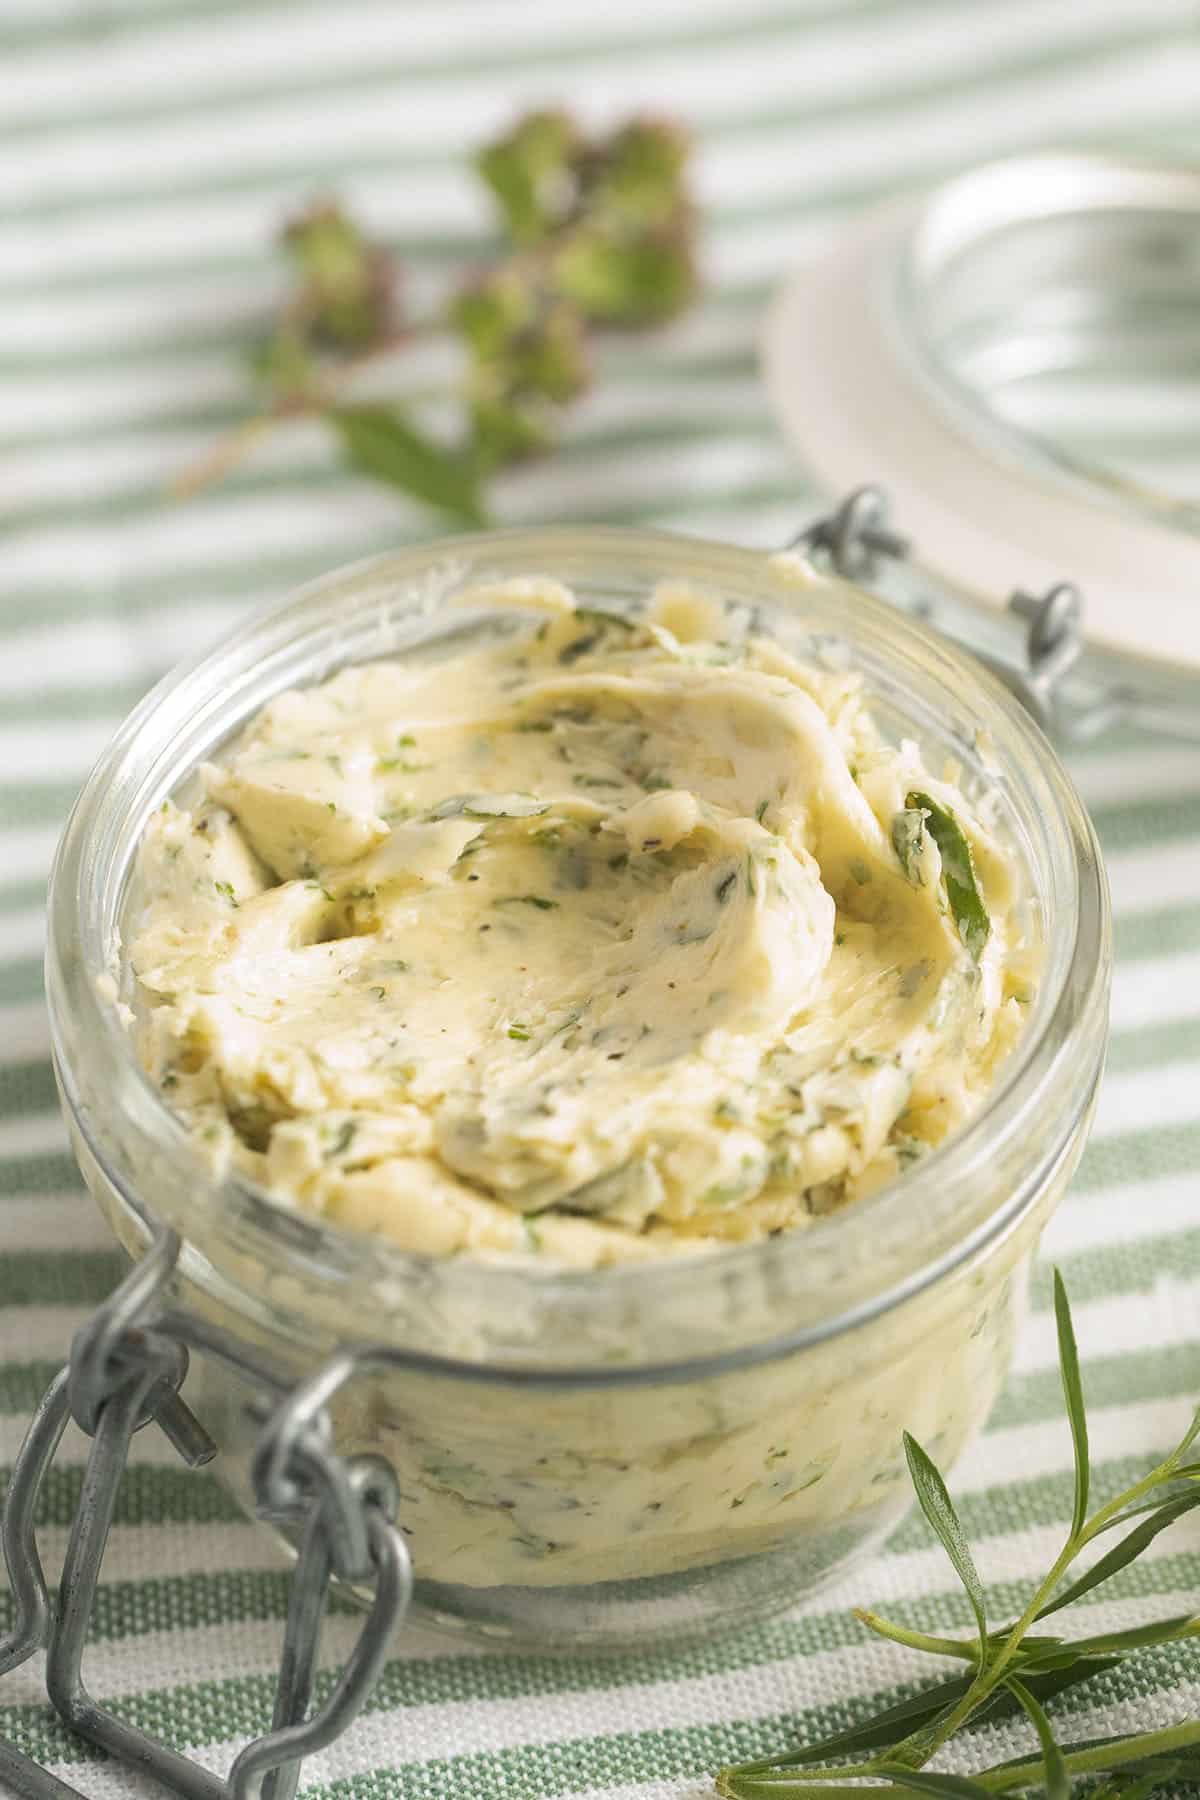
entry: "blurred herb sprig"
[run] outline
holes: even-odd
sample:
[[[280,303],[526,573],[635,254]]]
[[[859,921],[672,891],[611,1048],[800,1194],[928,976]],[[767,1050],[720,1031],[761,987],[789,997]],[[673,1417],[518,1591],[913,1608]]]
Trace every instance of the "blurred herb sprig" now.
[[[1180,1615],[1146,1626],[1067,1639],[1034,1627],[1103,1584],[1137,1559],[1163,1530],[1200,1504],[1200,1462],[1187,1459],[1200,1430],[1200,1408],[1172,1452],[1141,1479],[1091,1513],[1088,1429],[1073,1325],[1065,1287],[1056,1271],[1054,1287],[1060,1370],[1074,1452],[1075,1474],[1073,1516],[1061,1551],[1018,1618],[996,1629],[988,1624],[984,1592],[965,1534],[939,1471],[918,1443],[906,1433],[905,1450],[916,1498],[966,1594],[977,1628],[974,1637],[956,1639],[909,1630],[866,1611],[856,1615],[872,1632],[915,1650],[967,1664],[965,1672],[942,1680],[844,1732],[762,1761],[723,1769],[715,1780],[723,1800],[855,1800],[865,1792],[889,1791],[981,1800],[1000,1794],[1037,1791],[1051,1800],[1067,1800],[1075,1778],[1104,1784],[1091,1790],[1096,1800],[1143,1800],[1168,1782],[1200,1780],[1200,1721],[1190,1720],[1163,1729],[1059,1743],[1044,1703],[1146,1648],[1200,1637],[1200,1615]],[[989,1724],[1023,1711],[1036,1732],[1038,1753],[993,1765],[969,1777],[927,1769],[930,1759],[969,1727]],[[1068,1582],[1067,1577],[1082,1553],[1111,1531],[1123,1532],[1117,1542]]]
[[[570,405],[589,389],[594,376],[593,338],[596,330],[660,326],[685,311],[700,291],[695,249],[696,213],[688,186],[689,137],[665,117],[635,117],[602,138],[589,137],[567,111],[532,111],[473,158],[500,217],[501,247],[496,258],[451,295],[432,317],[418,322],[405,315],[399,265],[335,199],[316,203],[284,225],[280,242],[293,271],[293,287],[270,332],[251,354],[251,370],[260,398],[260,408],[173,483],[174,494],[185,498],[223,478],[276,425],[303,415],[325,420],[352,466],[467,524],[484,523],[486,481],[498,468],[553,449]],[[461,375],[451,385],[402,402],[352,399],[351,381],[367,365],[437,332],[449,333],[460,351]]]

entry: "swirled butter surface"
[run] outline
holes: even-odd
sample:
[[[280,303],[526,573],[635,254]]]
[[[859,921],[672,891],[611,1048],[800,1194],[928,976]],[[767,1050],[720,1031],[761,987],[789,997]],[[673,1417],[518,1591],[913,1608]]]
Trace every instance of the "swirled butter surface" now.
[[[940,1142],[977,1108],[1019,1032],[1030,980],[1013,859],[955,785],[955,770],[929,771],[915,743],[883,741],[857,673],[802,663],[714,598],[664,584],[638,614],[586,608],[552,580],[533,579],[464,596],[496,621],[453,652],[352,666],[318,687],[279,695],[202,775],[194,802],[163,805],[144,833],[130,953],[146,1065],[214,1163],[236,1167],[294,1206],[427,1252],[535,1257],[596,1266],[763,1238],[855,1201]]]

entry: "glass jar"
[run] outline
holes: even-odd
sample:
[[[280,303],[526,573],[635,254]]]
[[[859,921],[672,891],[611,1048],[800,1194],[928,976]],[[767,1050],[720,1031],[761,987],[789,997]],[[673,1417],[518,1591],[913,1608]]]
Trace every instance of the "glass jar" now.
[[[313,585],[164,681],[134,712],[95,768],[64,833],[51,884],[47,990],[63,1105],[86,1181],[122,1244],[135,1257],[163,1223],[183,1237],[173,1301],[232,1355],[194,1361],[187,1397],[221,1447],[224,1479],[245,1499],[258,1417],[250,1403],[261,1380],[294,1384],[340,1346],[374,1345],[370,1370],[338,1396],[332,1411],[339,1448],[381,1452],[396,1468],[423,1616],[468,1631],[545,1646],[627,1642],[747,1621],[797,1598],[885,1536],[909,1504],[900,1433],[908,1427],[946,1468],[983,1422],[1006,1374],[1032,1251],[1079,1158],[1103,1060],[1111,964],[1107,894],[1091,824],[1048,742],[1008,693],[969,657],[879,601],[800,562],[659,534],[583,528],[454,539],[370,562]],[[236,1177],[214,1178],[142,1070],[120,1015],[122,909],[139,838],[150,812],[272,695],[359,661],[470,641],[479,616],[447,604],[464,585],[537,572],[557,575],[589,602],[642,598],[664,576],[699,583],[751,608],[792,653],[863,670],[884,735],[917,737],[933,764],[955,757],[968,795],[992,794],[997,828],[1024,869],[1028,931],[1043,947],[1043,976],[1023,1036],[982,1112],[963,1131],[888,1187],[800,1233],[683,1259],[591,1271],[419,1256],[301,1215]]]

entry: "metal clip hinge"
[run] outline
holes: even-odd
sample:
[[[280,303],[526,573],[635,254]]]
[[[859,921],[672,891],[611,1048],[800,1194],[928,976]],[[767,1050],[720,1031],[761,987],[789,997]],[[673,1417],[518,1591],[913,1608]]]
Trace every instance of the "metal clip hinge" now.
[[[1001,679],[1047,732],[1068,739],[1086,739],[1124,715],[1127,695],[1111,686],[1097,695],[1065,697],[1061,683],[1082,654],[1083,601],[1078,589],[1068,582],[1057,583],[1039,597],[1015,590],[1006,606],[1026,627],[1021,644],[1003,655],[973,641],[970,631],[950,626],[931,577],[928,592],[914,602],[911,609],[965,647]],[[805,549],[843,578],[868,586],[879,580],[889,565],[909,562],[909,542],[890,526],[887,492],[872,484],[851,491],[833,509],[800,532],[788,547]]]
[[[166,1327],[160,1307],[180,1250],[176,1234],[163,1231],[105,1305],[75,1337],[69,1362],[55,1378],[35,1413],[14,1466],[0,1521],[0,1535],[14,1599],[14,1626],[0,1642],[0,1677],[44,1648],[47,1692],[58,1713],[75,1732],[185,1800],[293,1800],[303,1758],[337,1739],[359,1713],[381,1672],[394,1631],[407,1612],[413,1579],[407,1545],[394,1521],[398,1498],[394,1474],[382,1459],[338,1457],[320,1397],[346,1379],[345,1358],[335,1359],[335,1378],[306,1383],[271,1418],[256,1465],[256,1495],[263,1511],[283,1512],[299,1537],[271,1729],[240,1752],[226,1782],[99,1705],[82,1684],[82,1657],[120,1480],[133,1434],[151,1421],[160,1427],[187,1463],[198,1467],[216,1454],[216,1447],[179,1393],[187,1368],[187,1349]],[[37,1502],[68,1420],[72,1415],[92,1441],[55,1605],[48,1590],[37,1544]],[[375,1590],[351,1656],[323,1706],[310,1714],[319,1637],[330,1579],[335,1574]],[[0,1737],[0,1786],[26,1800],[81,1800],[79,1792]]]

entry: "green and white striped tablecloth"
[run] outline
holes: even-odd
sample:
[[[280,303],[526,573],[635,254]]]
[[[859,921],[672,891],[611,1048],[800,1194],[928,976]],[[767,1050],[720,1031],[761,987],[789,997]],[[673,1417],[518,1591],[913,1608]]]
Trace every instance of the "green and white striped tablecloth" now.
[[[662,339],[616,342],[560,456],[499,484],[503,520],[648,520],[774,546],[812,504],[804,473],[774,430],[755,372],[755,323],[769,286],[872,197],[997,151],[1070,139],[1200,147],[1200,18],[1193,0],[611,0],[602,6],[518,0],[375,4],[370,0],[0,0],[0,1464],[10,1464],[27,1410],[117,1267],[69,1159],[46,1060],[40,967],[43,879],[60,822],[91,759],[130,702],[173,660],[303,577],[429,531],[428,520],[385,491],[343,473],[316,428],[289,428],[221,489],[183,509],[163,499],[163,481],[240,415],[241,353],[273,309],[283,276],[270,242],[281,213],[312,191],[334,188],[406,257],[413,308],[486,245],[489,223],[463,154],[527,104],[566,99],[599,123],[641,106],[674,110],[696,128],[710,288],[702,308]],[[865,1637],[847,1608],[870,1602],[903,1619],[964,1622],[946,1565],[912,1520],[879,1559],[817,1602],[733,1639],[668,1655],[571,1661],[477,1653],[416,1635],[400,1642],[370,1711],[345,1742],[308,1765],[310,1791],[351,1800],[546,1800],[562,1795],[699,1800],[715,1767],[852,1718],[914,1672],[911,1656]],[[1074,760],[1109,856],[1119,950],[1110,1069],[1091,1149],[1048,1239],[1076,1301],[1099,1482],[1122,1481],[1172,1441],[1200,1387],[1200,754],[1124,735]],[[91,1689],[216,1769],[266,1720],[287,1584],[265,1537],[238,1516],[209,1476],[183,1474],[147,1432],[120,1500],[89,1661]],[[998,1609],[1008,1606],[1057,1549],[1071,1485],[1043,1270],[1009,1390],[954,1483]],[[1075,1700],[1074,1734],[1175,1720],[1200,1703],[1200,1657],[1193,1646],[1157,1652]],[[98,1797],[133,1794],[132,1779],[81,1752],[40,1701],[36,1667],[0,1684],[0,1729]],[[1163,1537],[1091,1619],[1125,1624],[1197,1605],[1200,1539],[1186,1523]],[[59,1555],[81,1467],[76,1439],[51,1480],[47,1556]],[[336,1663],[355,1627],[335,1617],[324,1654]],[[988,1742],[993,1756],[1024,1741],[1012,1727]]]

